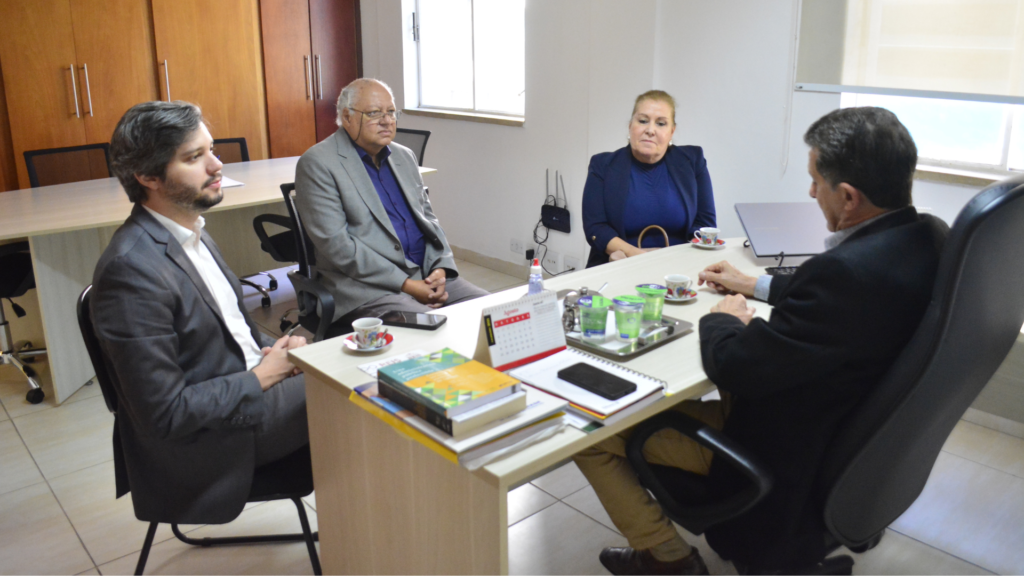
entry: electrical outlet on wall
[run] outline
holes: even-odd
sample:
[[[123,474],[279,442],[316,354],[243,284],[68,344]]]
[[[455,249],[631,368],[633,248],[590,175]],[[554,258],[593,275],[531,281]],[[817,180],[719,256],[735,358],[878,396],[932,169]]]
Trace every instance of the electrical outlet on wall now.
[[[548,250],[544,257],[543,263],[545,268],[553,273],[555,273],[560,270],[559,265],[559,253],[549,250]]]
[[[513,237],[510,241],[510,251],[517,254],[521,257],[524,255],[524,246],[522,241]]]
[[[563,271],[572,270],[581,270],[581,262],[579,258],[567,255],[563,256]]]

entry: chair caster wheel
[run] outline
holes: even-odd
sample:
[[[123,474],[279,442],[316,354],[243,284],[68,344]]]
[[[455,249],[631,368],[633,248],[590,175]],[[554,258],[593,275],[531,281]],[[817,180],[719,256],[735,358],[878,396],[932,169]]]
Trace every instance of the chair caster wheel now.
[[[35,388],[28,391],[26,395],[26,399],[29,403],[34,404],[38,404],[42,402],[45,398],[45,394],[43,390],[39,388]]]
[[[271,299],[268,297],[263,297],[261,300],[261,305],[263,308],[267,308],[271,307]]]
[[[276,279],[272,276],[270,278],[268,289],[270,291],[276,291],[278,288],[278,283]]]

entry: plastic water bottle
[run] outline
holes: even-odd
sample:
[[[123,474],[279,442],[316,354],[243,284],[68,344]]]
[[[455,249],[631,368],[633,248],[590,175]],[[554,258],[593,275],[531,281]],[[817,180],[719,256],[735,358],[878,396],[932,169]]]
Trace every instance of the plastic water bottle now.
[[[528,295],[537,294],[543,291],[543,282],[542,269],[538,259],[534,257],[530,270],[528,285]]]

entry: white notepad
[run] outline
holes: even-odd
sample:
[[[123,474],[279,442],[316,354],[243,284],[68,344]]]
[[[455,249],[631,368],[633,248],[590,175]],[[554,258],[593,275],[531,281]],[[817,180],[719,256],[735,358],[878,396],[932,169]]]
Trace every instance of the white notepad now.
[[[568,348],[556,354],[510,371],[511,376],[572,403],[602,415],[611,414],[645,398],[655,392],[665,390],[665,382],[632,370],[610,361],[586,353],[574,348]],[[585,363],[634,383],[638,387],[635,391],[617,400],[610,400],[581,388],[558,377],[559,371],[577,363]]]

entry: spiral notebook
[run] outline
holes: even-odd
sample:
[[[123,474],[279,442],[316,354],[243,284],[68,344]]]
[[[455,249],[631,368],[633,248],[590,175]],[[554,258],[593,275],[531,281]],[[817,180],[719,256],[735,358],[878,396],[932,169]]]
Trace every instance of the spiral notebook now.
[[[523,382],[566,400],[601,419],[606,417],[649,397],[653,394],[662,395],[666,384],[662,381],[612,362],[573,348],[568,348],[560,352],[524,366],[511,370],[509,374]],[[581,362],[615,375],[635,384],[638,388],[633,392],[617,400],[610,400],[581,388],[558,377],[557,373],[564,368]]]

